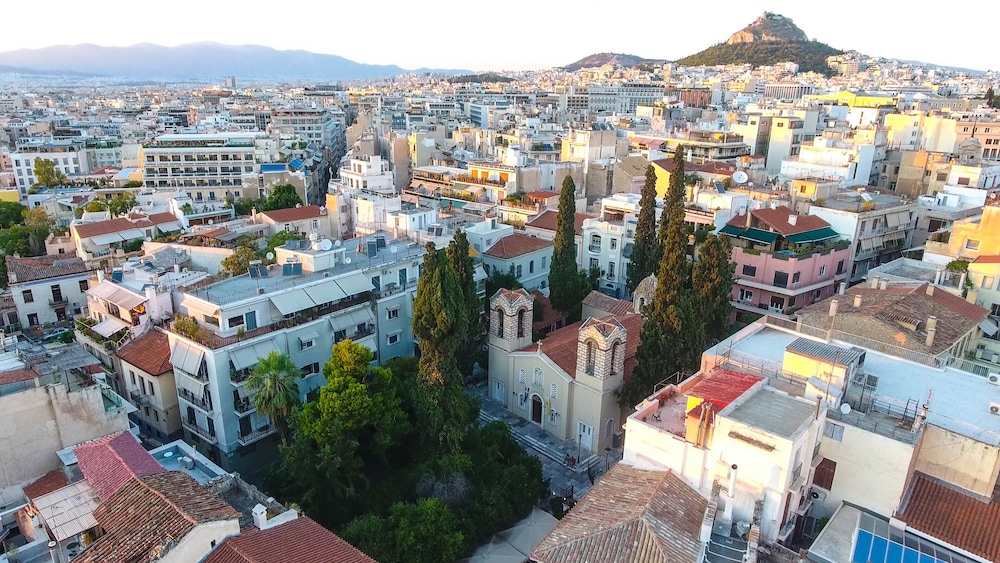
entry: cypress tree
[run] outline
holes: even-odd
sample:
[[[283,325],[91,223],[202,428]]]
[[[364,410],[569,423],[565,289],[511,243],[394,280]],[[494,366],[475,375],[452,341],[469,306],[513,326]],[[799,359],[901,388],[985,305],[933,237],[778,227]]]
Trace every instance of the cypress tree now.
[[[447,256],[463,295],[463,309],[466,315],[467,330],[459,348],[464,352],[458,355],[457,359],[459,370],[462,375],[467,375],[471,374],[474,364],[479,358],[485,338],[485,327],[481,313],[482,303],[477,293],[477,288],[474,278],[474,264],[470,254],[470,245],[466,233],[459,228],[446,250]]]
[[[735,266],[731,261],[731,247],[727,237],[711,234],[700,248],[699,258],[694,267],[692,275],[693,288],[697,299],[698,309],[705,326],[705,338],[710,342],[722,340],[727,334],[731,309],[731,296],[734,279]]]
[[[555,310],[573,315],[580,307],[586,289],[581,282],[581,277],[577,262],[577,252],[575,238],[575,182],[568,175],[563,182],[558,205],[555,238],[549,276],[550,302]]]
[[[656,228],[655,202],[656,198],[656,175],[654,165],[650,164],[647,168],[644,185],[641,194],[632,254],[628,272],[627,286],[630,293],[634,292],[638,284],[644,279],[657,271],[662,248],[658,243]]]

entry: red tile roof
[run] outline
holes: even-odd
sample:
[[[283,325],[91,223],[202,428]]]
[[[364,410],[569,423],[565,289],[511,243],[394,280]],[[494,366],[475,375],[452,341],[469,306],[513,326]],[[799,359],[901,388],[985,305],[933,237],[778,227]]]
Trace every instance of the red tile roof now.
[[[914,473],[913,480],[904,501],[903,509],[898,516],[907,526],[990,561],[1000,561],[1000,503],[978,498],[919,473]]]
[[[974,260],[974,263],[984,264],[995,264],[1000,263],[1000,255],[982,255]]]
[[[158,376],[168,372],[173,368],[170,362],[170,350],[167,336],[165,332],[150,329],[150,331],[136,339],[120,349],[117,354],[120,359],[153,376]]]
[[[797,215],[795,211],[785,206],[780,206],[774,209],[768,208],[751,210],[751,215],[772,230],[784,236],[830,227],[829,223],[820,217],[809,215]],[[795,225],[789,224],[789,218],[792,214],[797,216]],[[745,215],[736,217],[734,221],[741,218],[745,221]]]
[[[128,431],[122,431],[73,448],[81,471],[101,500],[105,501],[130,480],[134,477],[161,473],[166,471],[139,443]]]
[[[59,489],[68,485],[69,483],[65,475],[62,471],[57,469],[50,472],[23,488],[24,495],[29,501]]]
[[[489,248],[484,254],[491,257],[501,259],[510,259],[525,255],[539,250],[553,246],[553,242],[519,233],[513,233],[500,239]]]
[[[630,301],[613,297],[601,292],[594,290],[589,293],[583,301],[583,305],[606,313],[610,315],[624,315],[634,313],[634,304]]]
[[[28,368],[26,369],[20,369],[0,372],[0,385],[4,385],[33,379],[39,377],[39,374],[32,368]]]
[[[84,273],[88,271],[86,264],[74,255],[54,255],[20,258],[8,255],[5,259],[10,283],[19,283],[53,278]]]
[[[710,174],[725,176],[730,176],[737,171],[737,166],[728,163],[716,161],[708,161],[704,163],[685,162],[685,173],[689,173],[700,172]],[[674,159],[671,157],[666,158],[653,161],[652,163],[669,173],[673,172],[674,164]]]
[[[553,308],[548,298],[543,295],[540,291],[536,290],[531,292],[532,298],[540,303],[543,310],[542,319],[538,321],[533,321],[532,329],[537,332],[546,330],[554,324],[558,324],[565,321],[566,316]]]
[[[581,500],[540,543],[531,554],[532,560],[541,563],[576,563],[585,561],[615,563],[694,563],[701,561],[703,546],[699,536],[709,502],[670,471],[665,472],[641,470],[619,463],[607,472]]]
[[[289,222],[314,218],[322,216],[322,211],[319,206],[311,205],[264,212],[262,214],[277,223]]]
[[[531,352],[539,350],[560,367],[570,378],[575,378],[577,365],[579,329],[586,320],[572,324],[549,333],[544,339],[518,350],[524,352]],[[643,316],[632,314],[604,317],[600,320],[617,320],[627,331],[625,350],[625,372],[623,376],[627,379],[631,375],[630,362],[634,357],[639,344],[643,323]]]
[[[717,412],[730,404],[763,378],[726,369],[718,369],[711,373],[688,390],[685,395],[702,399],[703,402],[689,412],[687,416],[699,416],[702,404],[707,403],[712,404]]]
[[[75,231],[77,236],[82,239],[115,232],[120,232],[132,229],[140,229],[165,223],[178,221],[176,217],[170,213],[165,212],[148,215],[141,213],[132,213],[125,217],[118,217],[104,221],[71,225],[70,229]]]
[[[525,194],[525,197],[533,199],[537,199],[542,200],[560,196],[560,192],[556,191],[548,190],[537,190]]]
[[[527,226],[550,231],[555,232],[556,227],[557,211],[551,210],[546,210],[536,216],[525,225]],[[597,218],[597,215],[586,213],[574,213],[574,221],[575,235],[582,236],[583,223],[586,219]]]
[[[238,526],[239,513],[231,506],[183,472],[165,472],[158,474],[132,478],[105,502],[94,511],[94,516],[106,534],[92,544],[74,561],[78,563],[151,563],[157,561],[199,524],[232,520]]]
[[[375,563],[373,559],[323,527],[308,517],[302,516],[294,520],[262,531],[255,528],[234,537],[227,538],[220,546],[205,559],[204,563]]]

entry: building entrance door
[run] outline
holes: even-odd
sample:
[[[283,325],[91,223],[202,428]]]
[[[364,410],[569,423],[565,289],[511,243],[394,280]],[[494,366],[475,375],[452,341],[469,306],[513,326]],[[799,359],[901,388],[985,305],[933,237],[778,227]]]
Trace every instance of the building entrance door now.
[[[543,403],[541,397],[538,394],[532,395],[531,404],[531,420],[536,423],[540,425],[542,424]]]

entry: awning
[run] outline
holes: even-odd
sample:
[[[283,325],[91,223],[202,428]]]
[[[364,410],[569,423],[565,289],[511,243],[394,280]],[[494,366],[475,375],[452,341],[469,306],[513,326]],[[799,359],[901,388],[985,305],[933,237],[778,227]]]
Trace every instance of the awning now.
[[[778,233],[752,228],[748,228],[741,236],[741,238],[764,244],[772,244],[778,237]]]
[[[129,325],[123,321],[117,318],[110,316],[90,328],[105,338],[109,338],[114,334],[128,327]]]
[[[230,352],[230,359],[235,369],[240,370],[247,368],[254,365],[258,362],[257,354],[253,346],[248,346]]]
[[[321,284],[304,288],[304,290],[311,300],[318,305],[337,301],[346,297],[344,291],[332,280],[327,280]]]
[[[171,232],[180,231],[181,227],[178,223],[174,222],[167,222],[156,225],[156,227],[159,231],[166,232]]]
[[[886,214],[886,220],[888,227],[893,228],[898,227],[900,224],[898,215],[894,213]]]
[[[979,325],[979,326],[983,331],[986,335],[991,337],[997,333],[999,329],[993,322],[988,319],[984,319]]]
[[[910,221],[910,217],[909,213],[905,212],[896,213],[898,221],[900,225],[908,225]]]
[[[368,308],[361,309],[351,312],[351,317],[355,325],[361,325],[374,324],[375,320],[374,313]]]
[[[359,272],[355,272],[346,276],[336,279],[336,282],[344,292],[346,296],[353,296],[367,291],[371,291],[374,289],[372,284],[368,277]]]
[[[118,233],[123,240],[129,240],[142,239],[146,237],[145,233],[141,230],[137,229],[130,229],[125,231]]]
[[[87,290],[88,294],[113,303],[123,309],[130,310],[146,302],[146,297],[133,292],[110,281],[104,280],[97,285]]]
[[[871,239],[863,239],[859,242],[861,242],[861,247],[862,251],[871,251],[873,248],[873,243]]]
[[[270,296],[270,300],[282,315],[287,315],[313,307],[315,304],[309,297],[304,290],[299,289],[285,293]]]
[[[171,364],[176,368],[178,368],[189,374],[199,374],[201,363],[204,355],[202,351],[179,340],[175,342],[175,346],[171,353]]]
[[[353,318],[350,314],[343,314],[341,315],[328,317],[334,332],[341,331],[347,331],[352,328]]]
[[[313,330],[309,330],[311,331],[306,331],[298,335],[298,339],[302,342],[307,342],[315,340],[319,338],[318,332]]]
[[[116,233],[109,233],[100,235],[96,235],[90,238],[91,242],[97,245],[104,245],[119,242],[123,240],[119,233],[115,232]]]
[[[721,234],[725,234],[731,236],[739,237],[743,232],[742,228],[727,224],[718,232]]]
[[[802,232],[787,236],[786,239],[789,243],[797,244],[824,240],[839,237],[839,235],[836,231],[829,227],[823,227],[823,228]]]
[[[81,480],[49,493],[32,499],[32,503],[56,540],[63,541],[74,537],[82,533],[97,527],[98,523],[92,514],[101,502],[87,480]]]
[[[274,340],[266,340],[266,341],[254,344],[253,347],[257,355],[258,360],[266,357],[272,352],[278,352],[278,350],[273,341]]]
[[[234,232],[227,232],[214,237],[218,240],[224,242],[229,242],[238,239],[246,233]]]

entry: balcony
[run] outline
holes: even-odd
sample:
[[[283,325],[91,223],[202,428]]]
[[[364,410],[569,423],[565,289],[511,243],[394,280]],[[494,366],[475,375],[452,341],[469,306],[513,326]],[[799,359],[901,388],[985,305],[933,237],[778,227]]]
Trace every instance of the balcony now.
[[[238,417],[246,416],[257,410],[252,400],[248,397],[244,397],[239,400],[234,402],[234,409]]]
[[[793,486],[798,481],[801,476],[802,472],[803,463],[799,461],[794,468],[791,473],[791,478],[790,482]]]
[[[126,413],[135,412],[137,409],[122,397],[116,393],[108,386],[102,383],[100,388],[105,412],[112,412],[125,411]]]
[[[238,386],[242,386],[253,371],[253,368],[245,368],[240,370],[231,369],[230,374],[230,380],[233,385]]]
[[[130,391],[129,394],[132,403],[138,405],[150,405],[150,400],[149,396]]]
[[[198,408],[204,412],[210,414],[214,411],[211,402],[203,397],[199,397],[190,391],[184,388],[178,388],[178,397]]]
[[[599,244],[591,244],[588,246],[588,250],[592,253],[599,254],[601,251],[601,245]]]
[[[49,299],[49,303],[50,307],[64,307],[68,305],[68,298],[64,297],[54,297]]]
[[[209,430],[198,425],[196,420],[192,420],[187,418],[182,418],[182,426],[192,433],[196,435],[210,444],[215,444],[217,441],[217,437],[214,430]]]
[[[245,433],[240,433],[238,440],[242,446],[246,446],[251,444],[275,433],[277,429],[272,425],[268,424],[261,427],[262,428]]]
[[[206,372],[204,366],[201,366],[197,374],[193,374],[178,368],[177,366],[174,366],[174,372],[181,374],[189,378],[202,383],[208,383],[208,377]]]

